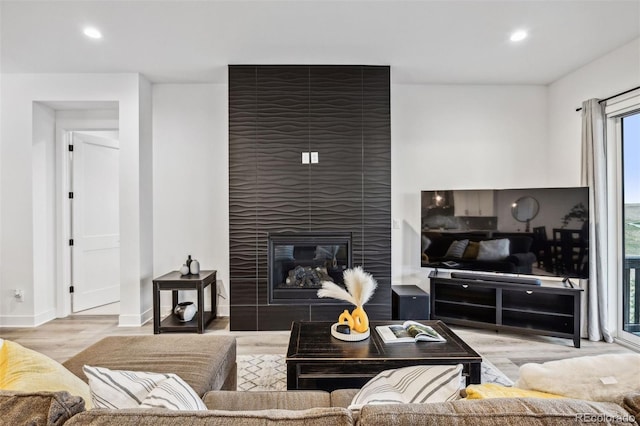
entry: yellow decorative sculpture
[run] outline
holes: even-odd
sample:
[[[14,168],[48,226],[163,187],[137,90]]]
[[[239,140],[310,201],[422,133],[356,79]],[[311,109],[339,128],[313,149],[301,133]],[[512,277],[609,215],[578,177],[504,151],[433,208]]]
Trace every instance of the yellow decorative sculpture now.
[[[351,315],[355,324],[351,328],[356,331],[362,333],[367,331],[369,327],[369,322],[368,317],[362,306],[358,306],[352,311]]]
[[[349,326],[350,329],[354,329],[355,322],[352,316],[349,312],[348,310],[344,310],[344,311],[339,317],[338,322],[341,324],[345,322],[346,321]]]
[[[355,308],[350,314],[347,309],[340,315],[338,321],[341,324],[345,322],[349,325],[350,329],[359,333],[365,333],[369,328],[369,320],[363,306],[372,296],[377,286],[377,282],[370,274],[365,272],[359,266],[352,269],[347,269],[343,274],[346,290],[333,282],[326,281],[322,283],[322,288],[317,292],[318,297],[330,297],[346,301],[353,304]]]

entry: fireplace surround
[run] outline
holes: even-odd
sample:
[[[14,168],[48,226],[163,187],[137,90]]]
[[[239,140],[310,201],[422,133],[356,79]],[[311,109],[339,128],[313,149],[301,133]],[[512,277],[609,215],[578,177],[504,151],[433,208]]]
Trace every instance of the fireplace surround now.
[[[382,320],[391,318],[391,226],[390,68],[386,66],[344,65],[335,66],[313,65],[231,65],[229,69],[229,265],[230,327],[231,331],[254,330],[289,330],[293,320],[332,321],[345,309],[352,308],[345,302],[330,300],[319,302],[315,297],[316,289],[307,289],[308,296],[285,297],[270,290],[269,248],[268,237],[282,232],[351,233],[351,266],[361,266],[377,280],[378,288],[366,307],[369,318]],[[322,278],[307,275],[312,271],[299,271],[300,279],[313,282]],[[308,248],[314,259],[316,247],[323,244],[315,244]],[[281,255],[292,249],[287,247],[279,250]]]
[[[269,234],[268,241],[268,249],[269,279],[268,283],[270,303],[298,303],[302,302],[321,303],[328,301],[317,297],[317,291],[321,286],[323,281],[332,281],[343,285],[343,272],[347,269],[352,267],[352,246],[351,242],[352,234],[345,232],[299,232],[297,233],[277,233]]]

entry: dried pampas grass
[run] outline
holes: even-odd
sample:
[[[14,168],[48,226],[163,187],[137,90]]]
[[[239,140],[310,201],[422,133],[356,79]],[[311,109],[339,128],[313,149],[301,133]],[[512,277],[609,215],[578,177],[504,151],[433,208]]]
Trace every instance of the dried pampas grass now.
[[[322,298],[329,297],[345,301],[357,306],[362,306],[370,300],[377,287],[377,281],[368,273],[363,271],[362,267],[359,266],[354,268],[345,270],[343,274],[346,290],[334,283],[329,281],[322,282],[322,288],[317,293],[318,297]]]

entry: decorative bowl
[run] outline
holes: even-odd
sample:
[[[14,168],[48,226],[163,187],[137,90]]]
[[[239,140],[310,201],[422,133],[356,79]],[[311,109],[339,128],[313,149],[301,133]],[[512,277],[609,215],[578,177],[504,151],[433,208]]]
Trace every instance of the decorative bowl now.
[[[193,302],[190,301],[186,302],[182,302],[178,303],[174,309],[174,313],[178,318],[182,322],[187,322],[192,320],[197,312],[197,310]]]
[[[337,339],[345,341],[355,342],[364,340],[370,337],[370,327],[366,332],[362,333],[357,332],[352,329],[350,334],[344,334],[337,331],[336,328],[341,323],[335,323],[331,325],[331,335]]]

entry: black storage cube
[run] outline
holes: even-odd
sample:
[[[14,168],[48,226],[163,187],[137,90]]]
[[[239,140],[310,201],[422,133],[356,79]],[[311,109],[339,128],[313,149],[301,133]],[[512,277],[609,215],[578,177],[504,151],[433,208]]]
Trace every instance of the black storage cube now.
[[[430,310],[429,295],[418,287],[413,285],[401,285],[397,286],[392,286],[392,318],[399,320],[424,320],[430,318]]]

